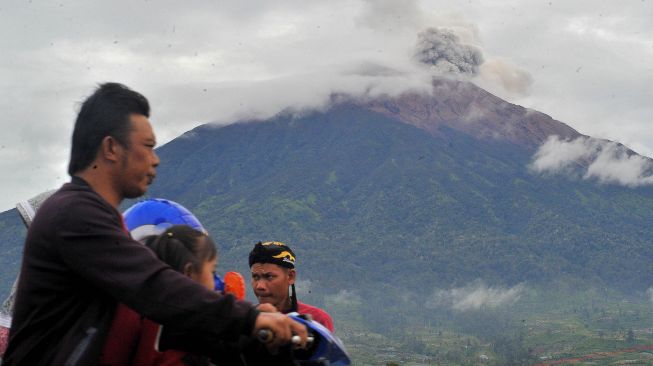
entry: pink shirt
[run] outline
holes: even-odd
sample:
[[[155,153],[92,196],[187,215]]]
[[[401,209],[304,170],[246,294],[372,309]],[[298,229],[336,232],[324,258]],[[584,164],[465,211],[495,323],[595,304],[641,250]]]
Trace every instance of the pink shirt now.
[[[325,311],[321,309],[314,306],[303,303],[298,301],[298,313],[303,314],[308,314],[312,316],[313,320],[321,324],[326,327],[329,331],[334,332],[333,320],[329,314]]]

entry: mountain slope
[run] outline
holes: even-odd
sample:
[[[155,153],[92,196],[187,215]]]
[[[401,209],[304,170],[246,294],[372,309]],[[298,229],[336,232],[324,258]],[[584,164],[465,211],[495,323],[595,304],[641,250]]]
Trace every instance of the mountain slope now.
[[[383,97],[359,103],[361,106],[423,129],[436,136],[442,136],[438,131],[444,127],[450,128],[479,139],[486,140],[490,139],[507,142],[528,148],[534,148],[540,145],[551,135],[556,135],[564,139],[570,139],[582,136],[577,131],[543,113],[527,109],[507,102],[476,86],[472,83],[445,79],[434,79],[432,94],[406,93],[395,98]]]
[[[198,214],[223,246],[223,264],[244,266],[246,254],[256,240],[285,240],[298,249],[299,262],[312,270],[308,277],[334,290],[355,279],[364,283],[383,276],[388,285],[418,290],[424,286],[445,287],[481,278],[494,283],[576,281],[642,290],[653,281],[650,270],[653,253],[650,243],[652,231],[647,223],[653,218],[653,191],[649,188],[629,189],[561,178],[535,176],[527,171],[533,148],[499,139],[479,139],[442,124],[434,134],[353,103],[341,103],[323,113],[312,113],[301,117],[281,116],[264,123],[239,124],[218,128],[204,125],[161,148],[162,168],[151,194],[179,200]]]
[[[283,114],[266,121],[253,121],[221,127],[207,125],[196,128],[158,149],[162,164],[149,196],[173,199],[190,208],[208,228],[221,248],[221,268],[246,271],[246,255],[258,240],[282,240],[296,249],[302,279],[311,281],[320,292],[333,292],[343,289],[366,291],[374,297],[392,288],[428,296],[434,289],[459,286],[481,278],[489,283],[509,285],[524,282],[546,286],[563,283],[607,286],[626,291],[642,291],[653,283],[652,248],[653,188],[632,189],[564,178],[532,175],[527,168],[536,147],[551,133],[570,138],[581,134],[543,114],[512,105],[470,84],[438,81],[433,96],[404,95],[394,99],[341,100],[325,111],[297,115]],[[4,257],[15,268],[20,245],[19,218],[6,211],[0,218]]]

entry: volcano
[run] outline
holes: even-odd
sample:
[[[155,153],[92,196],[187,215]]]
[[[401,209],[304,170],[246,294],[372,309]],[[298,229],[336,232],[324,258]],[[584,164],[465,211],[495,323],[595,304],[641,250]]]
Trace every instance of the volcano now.
[[[568,140],[582,134],[542,113],[511,104],[465,81],[435,80],[431,94],[406,93],[396,97],[365,98],[335,95],[329,107],[319,111],[285,112],[266,120],[241,121],[225,126],[201,125],[157,149],[163,163],[148,196],[174,199],[194,212],[219,244],[221,268],[246,271],[247,253],[257,241],[284,241],[295,250],[302,276],[324,292],[365,288],[372,283],[379,294],[390,289],[415,290],[460,285],[481,279],[487,283],[509,285],[524,282],[543,285],[565,282],[611,287],[624,291],[643,291],[652,284],[653,188],[628,188],[561,176],[539,176],[528,169],[537,148],[552,134]],[[4,289],[8,289],[17,269],[21,244],[16,213],[7,211],[0,216]]]

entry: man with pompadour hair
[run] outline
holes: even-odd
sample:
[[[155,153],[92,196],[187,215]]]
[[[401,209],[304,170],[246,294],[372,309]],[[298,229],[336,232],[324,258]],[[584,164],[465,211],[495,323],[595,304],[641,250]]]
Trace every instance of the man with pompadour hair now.
[[[286,244],[276,241],[267,242],[258,242],[249,254],[249,264],[251,271],[251,282],[253,290],[260,304],[270,304],[283,313],[296,312],[310,315],[314,320],[333,332],[334,330],[332,318],[327,312],[319,308],[298,301],[295,288],[296,272],[296,255]]]
[[[101,84],[83,103],[74,126],[69,173],[72,178],[42,204],[29,228],[25,244],[8,346],[2,362],[3,366],[20,365],[40,366],[49,365],[83,366],[105,364],[107,337],[117,305],[121,303],[164,326],[159,342],[176,349],[213,357],[219,343],[254,335],[265,328],[276,336],[268,346],[272,351],[290,342],[294,333],[300,337],[299,346],[305,347],[307,334],[304,326],[282,314],[261,312],[252,305],[209,290],[160,261],[152,251],[130,237],[118,208],[123,199],[139,197],[145,193],[155,177],[159,159],[155,151],[156,140],[149,118],[149,104],[144,96],[119,83]]]

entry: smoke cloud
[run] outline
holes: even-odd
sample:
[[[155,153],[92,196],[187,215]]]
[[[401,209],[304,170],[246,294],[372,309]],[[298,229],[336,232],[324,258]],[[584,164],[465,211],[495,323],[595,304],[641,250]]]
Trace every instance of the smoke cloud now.
[[[494,287],[489,287],[481,281],[477,281],[464,287],[449,289],[451,290],[437,290],[426,305],[429,308],[448,307],[456,311],[464,311],[477,310],[484,307],[495,308],[502,306],[507,306],[513,304],[519,300],[521,293],[526,289],[522,283],[510,288]]]
[[[600,183],[621,185],[629,187],[635,187],[653,184],[653,165],[651,160],[634,153],[622,145],[614,142],[585,137],[580,137],[571,141],[561,139],[557,136],[550,136],[546,142],[536,152],[530,167],[534,172],[542,174],[576,174],[580,173],[583,179],[595,179]]]
[[[448,74],[472,76],[477,74],[480,66],[483,62],[483,56],[481,51],[477,48],[470,45],[462,44],[459,37],[450,30],[442,28],[428,28],[418,34],[418,40],[415,54],[415,58],[421,63],[428,66],[439,74]]]
[[[491,90],[495,90],[497,86],[507,93],[507,96],[526,96],[530,94],[533,78],[530,73],[517,67],[507,60],[500,58],[496,58],[485,61],[480,67],[479,72],[479,77],[476,81],[480,86]]]

